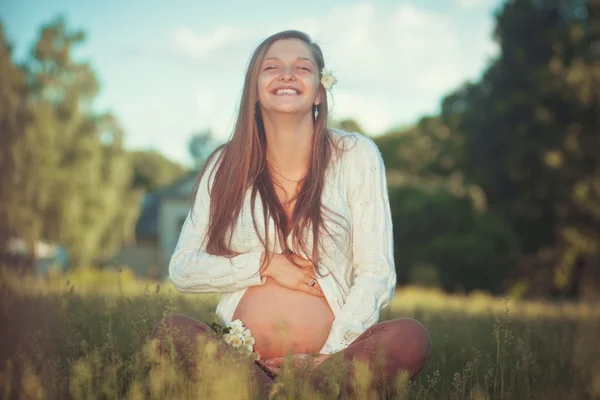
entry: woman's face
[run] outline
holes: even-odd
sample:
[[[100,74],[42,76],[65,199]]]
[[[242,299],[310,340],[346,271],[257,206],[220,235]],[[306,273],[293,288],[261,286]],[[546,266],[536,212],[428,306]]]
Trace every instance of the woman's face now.
[[[320,104],[319,87],[319,69],[307,44],[297,39],[286,39],[277,41],[270,46],[260,67],[258,79],[258,99],[263,113],[308,113],[312,114],[313,104]]]

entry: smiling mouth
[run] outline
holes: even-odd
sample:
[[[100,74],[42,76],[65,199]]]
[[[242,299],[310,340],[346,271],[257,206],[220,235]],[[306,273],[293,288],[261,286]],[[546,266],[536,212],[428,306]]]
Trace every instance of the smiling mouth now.
[[[300,92],[294,89],[288,88],[284,88],[280,89],[277,89],[274,93],[275,95],[280,96],[295,96],[300,94]]]

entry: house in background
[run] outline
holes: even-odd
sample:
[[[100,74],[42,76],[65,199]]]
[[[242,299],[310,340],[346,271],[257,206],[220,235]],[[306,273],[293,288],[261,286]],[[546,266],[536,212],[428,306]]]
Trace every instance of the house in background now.
[[[157,191],[148,194],[144,197],[141,212],[135,228],[135,242],[122,247],[119,252],[111,261],[116,264],[129,267],[138,275],[161,279],[165,278],[168,274],[168,264],[177,242],[183,224],[190,210],[192,193],[196,182],[198,171],[193,171],[171,184]]]

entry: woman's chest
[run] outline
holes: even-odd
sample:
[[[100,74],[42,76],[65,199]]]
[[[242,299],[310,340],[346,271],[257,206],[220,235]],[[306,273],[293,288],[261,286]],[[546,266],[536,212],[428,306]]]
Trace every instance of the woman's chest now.
[[[326,175],[321,197],[321,217],[322,221],[319,228],[319,240],[322,251],[319,253],[321,257],[338,258],[349,251],[352,231],[351,211],[346,189],[336,173]],[[260,238],[265,240],[268,232],[269,250],[280,253],[283,247],[276,230],[274,220],[267,210],[263,209],[263,203],[261,195],[257,190],[253,200],[252,195],[252,187],[246,193],[232,240],[232,247],[239,251],[248,251],[253,248],[263,247]],[[308,247],[308,253],[312,253],[313,235],[312,222],[309,222],[303,234],[304,239]],[[283,206],[290,221],[291,220],[293,209],[298,206],[295,199]],[[282,203],[293,198],[293,193],[280,192]],[[288,247],[294,250],[301,250],[293,248],[292,231],[286,237]],[[293,191],[294,187],[288,186],[286,190]],[[265,215],[269,216],[265,222]],[[322,254],[324,249],[326,254]]]

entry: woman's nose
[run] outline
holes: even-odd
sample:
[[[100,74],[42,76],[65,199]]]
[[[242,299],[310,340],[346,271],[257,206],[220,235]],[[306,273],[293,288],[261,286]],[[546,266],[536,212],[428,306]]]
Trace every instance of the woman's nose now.
[[[280,77],[280,79],[287,80],[291,80],[295,78],[295,75],[292,67],[283,67],[282,70]]]

